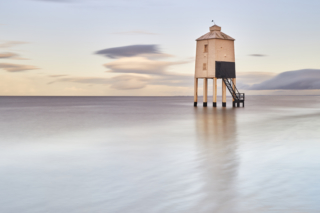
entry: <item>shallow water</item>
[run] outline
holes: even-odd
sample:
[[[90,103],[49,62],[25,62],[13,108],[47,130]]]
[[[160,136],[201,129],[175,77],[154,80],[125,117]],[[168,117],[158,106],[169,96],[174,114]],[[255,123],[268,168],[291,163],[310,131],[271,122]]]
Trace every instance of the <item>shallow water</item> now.
[[[248,96],[245,108],[231,108],[231,100],[228,100],[228,108],[222,109],[220,100],[217,108],[199,106],[194,109],[192,97],[0,97],[0,212],[21,213],[65,213],[97,213],[209,213],[303,212],[311,213],[320,211],[320,122],[320,96]]]

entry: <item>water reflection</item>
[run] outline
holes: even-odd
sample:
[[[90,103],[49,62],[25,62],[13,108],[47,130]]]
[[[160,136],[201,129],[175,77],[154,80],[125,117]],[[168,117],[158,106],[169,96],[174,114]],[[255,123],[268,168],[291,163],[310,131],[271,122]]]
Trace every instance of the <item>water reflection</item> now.
[[[197,137],[198,138],[199,156],[201,162],[203,175],[204,189],[205,194],[204,198],[199,206],[207,206],[204,208],[215,210],[212,212],[239,212],[237,205],[237,194],[236,183],[238,166],[237,147],[236,109],[210,108],[195,108],[195,117]]]
[[[76,213],[80,212],[163,213],[212,213],[303,212],[319,212],[320,205],[317,199],[320,193],[319,179],[320,121],[320,98],[291,96],[285,97],[251,97],[245,108],[194,108],[190,106],[192,98],[188,97],[60,97],[1,97],[0,102],[0,212],[21,212],[25,213],[60,212]]]

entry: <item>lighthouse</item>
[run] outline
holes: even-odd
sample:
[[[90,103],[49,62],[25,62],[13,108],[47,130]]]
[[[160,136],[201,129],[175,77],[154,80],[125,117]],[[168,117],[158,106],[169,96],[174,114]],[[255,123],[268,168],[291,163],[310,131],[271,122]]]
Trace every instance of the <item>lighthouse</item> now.
[[[221,27],[216,25],[209,27],[210,31],[196,40],[197,44],[196,51],[195,72],[194,81],[194,106],[197,106],[198,96],[198,79],[203,79],[203,106],[207,108],[207,103],[208,79],[213,79],[213,107],[217,107],[217,80],[220,79],[222,80],[222,106],[226,108],[226,93],[228,89],[233,99],[233,107],[239,107],[241,102],[243,107],[244,105],[245,96],[244,93],[240,93],[236,87],[236,77],[235,62],[234,43],[235,39],[227,35],[221,31]]]

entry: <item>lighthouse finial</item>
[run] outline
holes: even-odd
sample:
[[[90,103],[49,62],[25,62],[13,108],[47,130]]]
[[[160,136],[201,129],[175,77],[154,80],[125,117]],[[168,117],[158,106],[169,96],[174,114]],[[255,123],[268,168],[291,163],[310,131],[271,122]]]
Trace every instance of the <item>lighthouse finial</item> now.
[[[214,20],[211,21],[216,25],[216,22],[215,24]]]

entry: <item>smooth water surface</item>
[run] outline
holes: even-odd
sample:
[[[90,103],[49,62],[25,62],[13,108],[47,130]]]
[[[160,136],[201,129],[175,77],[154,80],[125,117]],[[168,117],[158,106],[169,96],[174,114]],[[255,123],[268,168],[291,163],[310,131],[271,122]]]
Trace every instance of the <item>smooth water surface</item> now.
[[[232,108],[230,99],[227,108],[222,108],[220,99],[217,108],[199,106],[194,108],[192,97],[0,97],[0,213],[175,213],[215,213],[300,212],[311,213],[320,212],[320,96],[248,96],[245,108]]]

